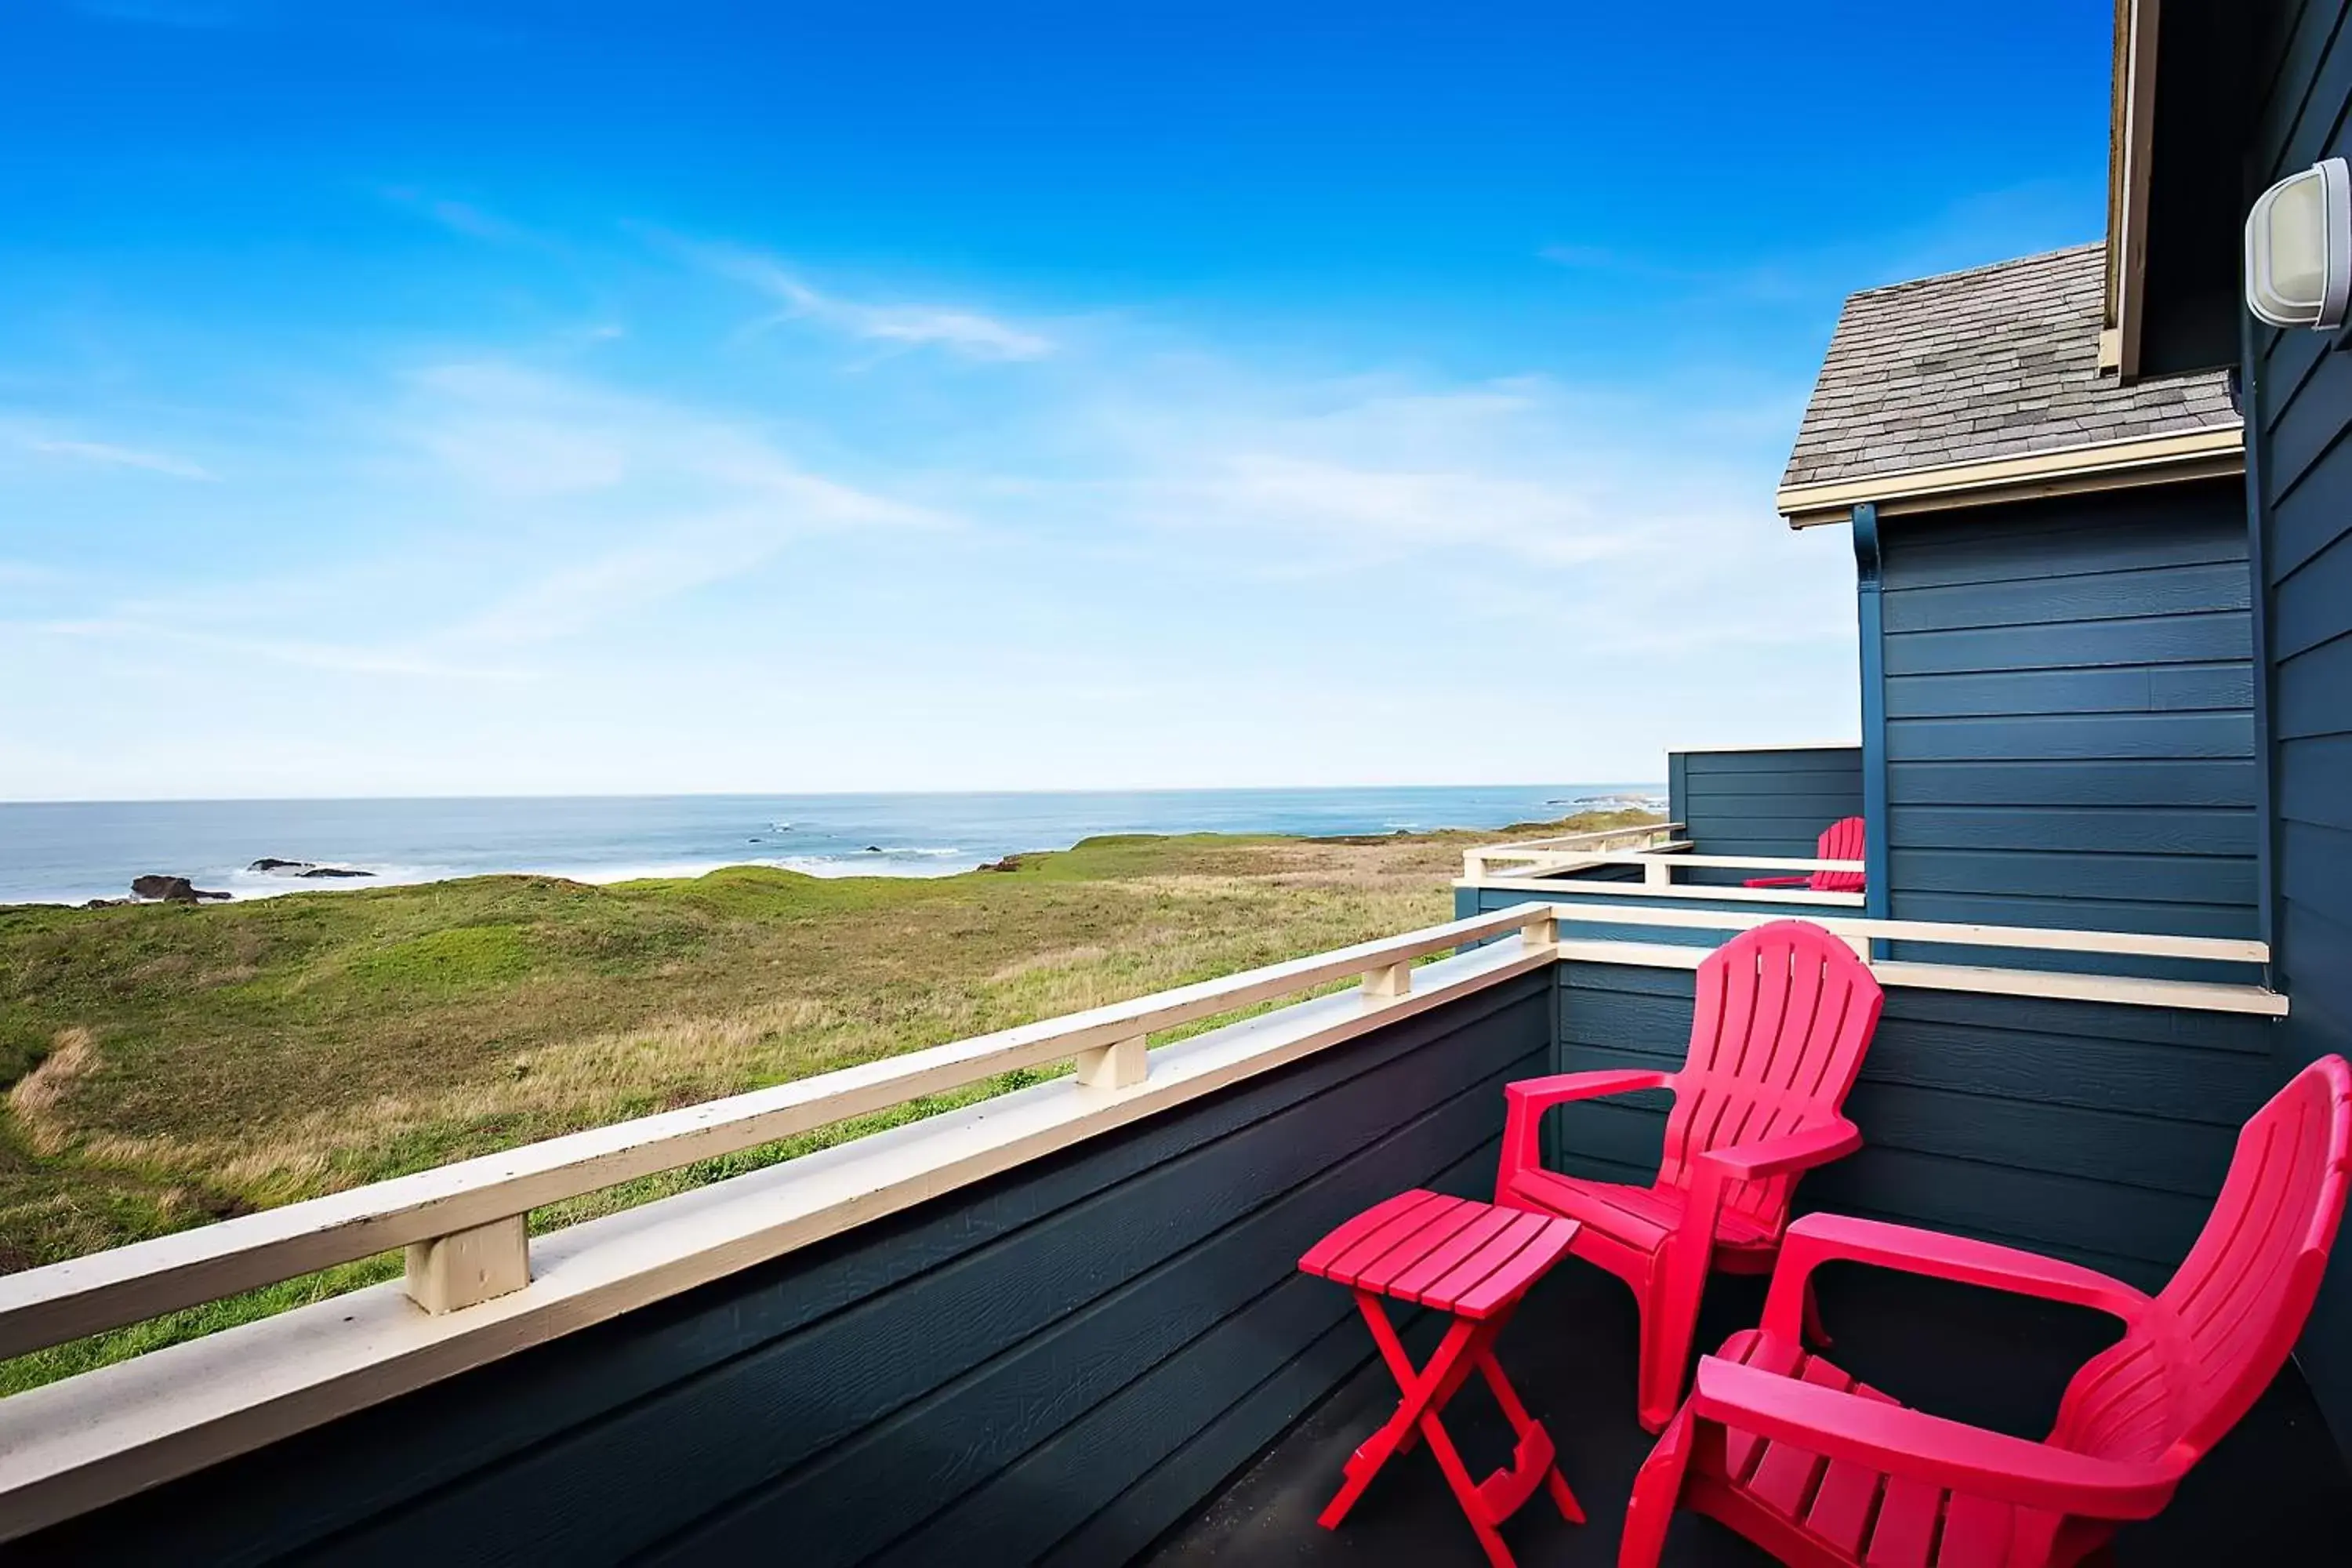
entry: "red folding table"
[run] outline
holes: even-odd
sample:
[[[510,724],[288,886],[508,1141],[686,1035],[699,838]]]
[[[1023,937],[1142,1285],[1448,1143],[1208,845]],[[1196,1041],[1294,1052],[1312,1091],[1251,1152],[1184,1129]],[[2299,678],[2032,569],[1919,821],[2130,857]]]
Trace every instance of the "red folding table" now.
[[[1543,1487],[1567,1521],[1582,1523],[1584,1514],[1555,1463],[1555,1445],[1515,1394],[1492,1352],[1493,1342],[1528,1288],[1568,1251],[1580,1226],[1576,1222],[1414,1189],[1386,1201],[1339,1226],[1300,1258],[1302,1270],[1349,1287],[1403,1395],[1396,1413],[1347,1461],[1345,1482],[1318,1519],[1325,1529],[1337,1528],[1386,1462],[1424,1438],[1494,1568],[1514,1568],[1497,1528]],[[1475,1482],[1441,1421],[1443,1408],[1474,1372],[1482,1373],[1517,1438],[1512,1465]],[[1415,1369],[1381,1302],[1384,1297],[1449,1313],[1453,1321],[1427,1364]]]

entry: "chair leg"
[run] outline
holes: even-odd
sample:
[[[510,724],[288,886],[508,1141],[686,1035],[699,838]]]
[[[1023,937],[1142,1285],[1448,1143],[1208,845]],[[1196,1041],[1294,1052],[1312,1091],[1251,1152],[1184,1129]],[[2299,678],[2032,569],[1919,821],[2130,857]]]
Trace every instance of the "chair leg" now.
[[[1618,1568],[1656,1568],[1662,1556],[1671,1519],[1678,1502],[1693,1445],[1694,1418],[1686,1409],[1673,1421],[1637,1475],[1628,1504],[1618,1556]]]
[[[1813,1350],[1826,1350],[1834,1343],[1821,1315],[1814,1282],[1807,1278],[1802,1302],[1804,1341]]]
[[[1344,1484],[1318,1518],[1324,1529],[1336,1529],[1389,1460],[1408,1449],[1421,1434],[1423,1419],[1447,1401],[1473,1371],[1483,1325],[1455,1320],[1428,1363],[1416,1371],[1378,1299],[1359,1290],[1355,1295],[1382,1357],[1404,1394],[1395,1413],[1346,1461]]]
[[[1679,1403],[1710,1258],[1705,1249],[1681,1247],[1669,1238],[1641,1303],[1638,1416],[1644,1428],[1654,1433],[1661,1431],[1673,1418]]]

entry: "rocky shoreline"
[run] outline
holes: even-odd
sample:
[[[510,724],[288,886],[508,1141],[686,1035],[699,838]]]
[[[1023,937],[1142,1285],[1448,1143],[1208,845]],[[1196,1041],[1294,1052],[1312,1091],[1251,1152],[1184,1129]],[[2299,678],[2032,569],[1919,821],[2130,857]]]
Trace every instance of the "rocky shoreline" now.
[[[130,884],[130,897],[90,899],[80,907],[99,909],[157,902],[194,904],[231,900],[234,895],[228,891],[196,888],[186,876],[155,873],[135,877]],[[340,879],[373,878],[373,871],[266,856],[248,864],[247,871],[290,879]]]

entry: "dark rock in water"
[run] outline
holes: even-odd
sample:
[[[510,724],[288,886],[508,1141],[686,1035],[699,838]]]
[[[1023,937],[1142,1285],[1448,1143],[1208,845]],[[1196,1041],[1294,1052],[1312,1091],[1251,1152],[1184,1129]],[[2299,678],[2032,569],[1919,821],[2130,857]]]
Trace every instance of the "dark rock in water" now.
[[[232,896],[226,892],[194,889],[187,878],[150,873],[133,879],[131,892],[139,900],[194,903],[201,900],[226,900]]]
[[[763,842],[761,838],[756,836],[746,838],[748,843],[757,843]]]
[[[878,854],[883,852],[879,846],[869,845],[865,847],[863,852]]]
[[[322,865],[307,861],[265,857],[248,864],[248,871],[307,879],[352,879],[372,877],[373,873],[366,870]]]

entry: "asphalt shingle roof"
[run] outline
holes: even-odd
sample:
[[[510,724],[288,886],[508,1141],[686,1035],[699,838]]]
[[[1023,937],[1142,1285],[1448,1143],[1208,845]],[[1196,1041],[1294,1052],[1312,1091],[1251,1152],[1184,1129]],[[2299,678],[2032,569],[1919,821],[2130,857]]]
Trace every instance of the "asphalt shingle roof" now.
[[[1854,293],[1843,308],[1781,482],[1782,488],[1896,476],[1914,470],[2094,444],[2239,426],[2221,370],[2145,379],[2126,388],[2096,372],[2104,302],[2104,247],[2094,244]]]

